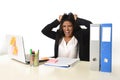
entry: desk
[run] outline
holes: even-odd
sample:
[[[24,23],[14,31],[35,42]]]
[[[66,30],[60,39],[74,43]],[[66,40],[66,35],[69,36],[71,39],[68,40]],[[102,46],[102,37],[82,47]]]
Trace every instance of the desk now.
[[[47,66],[42,64],[44,63],[39,63],[41,64],[37,67],[30,67],[30,65],[25,64],[9,59],[7,55],[3,55],[5,56],[0,56],[0,80],[120,80],[120,77],[117,76],[120,76],[115,73],[116,72],[108,73],[96,71],[91,71],[90,68],[90,62],[78,61],[80,62],[74,63],[76,64],[69,68],[62,68],[51,66]]]

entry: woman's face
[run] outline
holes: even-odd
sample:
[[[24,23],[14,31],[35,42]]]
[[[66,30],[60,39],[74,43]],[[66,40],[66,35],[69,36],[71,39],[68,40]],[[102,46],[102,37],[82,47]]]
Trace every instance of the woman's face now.
[[[71,22],[69,21],[64,21],[62,27],[63,31],[65,35],[65,37],[72,37],[73,35],[73,26]]]

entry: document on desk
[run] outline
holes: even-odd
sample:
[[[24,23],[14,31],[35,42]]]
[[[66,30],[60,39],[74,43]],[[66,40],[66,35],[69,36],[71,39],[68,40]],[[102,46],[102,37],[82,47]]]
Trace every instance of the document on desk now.
[[[74,59],[62,57],[59,57],[55,59],[58,61],[54,62],[49,62],[49,61],[45,63],[45,65],[52,66],[60,67],[67,68],[71,66],[76,62],[80,60],[78,59]]]

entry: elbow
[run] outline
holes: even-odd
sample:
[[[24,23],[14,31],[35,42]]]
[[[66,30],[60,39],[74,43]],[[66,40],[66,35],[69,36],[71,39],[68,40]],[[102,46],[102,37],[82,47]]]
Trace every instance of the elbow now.
[[[43,28],[41,31],[41,33],[46,34],[46,32]]]

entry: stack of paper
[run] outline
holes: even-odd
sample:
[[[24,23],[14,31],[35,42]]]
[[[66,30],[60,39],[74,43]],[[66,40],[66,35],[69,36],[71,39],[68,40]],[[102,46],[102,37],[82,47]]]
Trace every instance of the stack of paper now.
[[[50,66],[62,67],[67,68],[74,64],[76,62],[80,60],[78,59],[74,59],[62,57],[58,57],[57,59],[56,57],[57,61],[55,62],[49,62],[49,61],[44,64]]]

